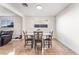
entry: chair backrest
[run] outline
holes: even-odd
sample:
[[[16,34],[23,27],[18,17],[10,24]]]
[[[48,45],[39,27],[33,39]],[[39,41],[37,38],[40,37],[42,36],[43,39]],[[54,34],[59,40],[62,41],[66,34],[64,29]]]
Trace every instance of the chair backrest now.
[[[23,34],[25,41],[26,39],[26,34],[23,30]]]
[[[51,33],[52,37],[53,35],[53,30]]]
[[[50,35],[46,35],[46,39],[52,39],[53,35],[53,31],[49,33],[51,34]]]
[[[37,40],[41,39],[42,41],[43,32],[41,31],[37,32],[39,31],[34,31],[34,39],[39,39]]]
[[[53,30],[51,33],[51,40],[53,36]]]
[[[25,35],[25,32],[23,30],[23,35]]]

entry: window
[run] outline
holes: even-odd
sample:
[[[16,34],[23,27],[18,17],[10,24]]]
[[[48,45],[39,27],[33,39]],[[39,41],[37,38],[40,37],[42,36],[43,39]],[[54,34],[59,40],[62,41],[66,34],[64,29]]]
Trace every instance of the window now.
[[[14,27],[14,20],[0,20],[0,26],[1,28],[5,28],[9,27],[10,28]]]

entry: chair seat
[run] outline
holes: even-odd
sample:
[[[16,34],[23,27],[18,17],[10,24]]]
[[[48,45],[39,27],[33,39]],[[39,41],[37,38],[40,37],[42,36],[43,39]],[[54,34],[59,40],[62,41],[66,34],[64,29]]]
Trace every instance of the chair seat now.
[[[26,40],[30,40],[30,41],[34,39],[29,38]]]
[[[36,40],[34,41],[40,42],[43,40],[34,39]]]
[[[48,41],[52,39],[49,38],[47,38],[43,40],[48,40]]]

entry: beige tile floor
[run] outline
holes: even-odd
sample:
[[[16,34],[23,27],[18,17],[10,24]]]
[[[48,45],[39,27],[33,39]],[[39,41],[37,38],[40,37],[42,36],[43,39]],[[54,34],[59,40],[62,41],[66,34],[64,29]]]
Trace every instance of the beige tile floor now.
[[[38,50],[36,53],[34,49],[26,48],[24,48],[24,40],[18,39],[20,40],[13,40],[7,44],[1,47],[0,48],[0,55],[6,55],[11,54],[15,55],[13,54],[18,55],[76,55],[76,53],[75,53],[70,49],[66,47],[58,41],[55,39],[52,40],[52,43],[53,47],[48,49],[43,49],[43,50],[42,54],[40,50],[38,54]]]

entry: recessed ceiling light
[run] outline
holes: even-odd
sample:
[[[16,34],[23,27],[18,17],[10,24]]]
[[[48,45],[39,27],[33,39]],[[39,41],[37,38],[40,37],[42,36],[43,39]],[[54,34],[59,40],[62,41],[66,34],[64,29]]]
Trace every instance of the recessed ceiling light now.
[[[40,5],[36,6],[37,9],[40,10],[44,7],[41,6]]]

